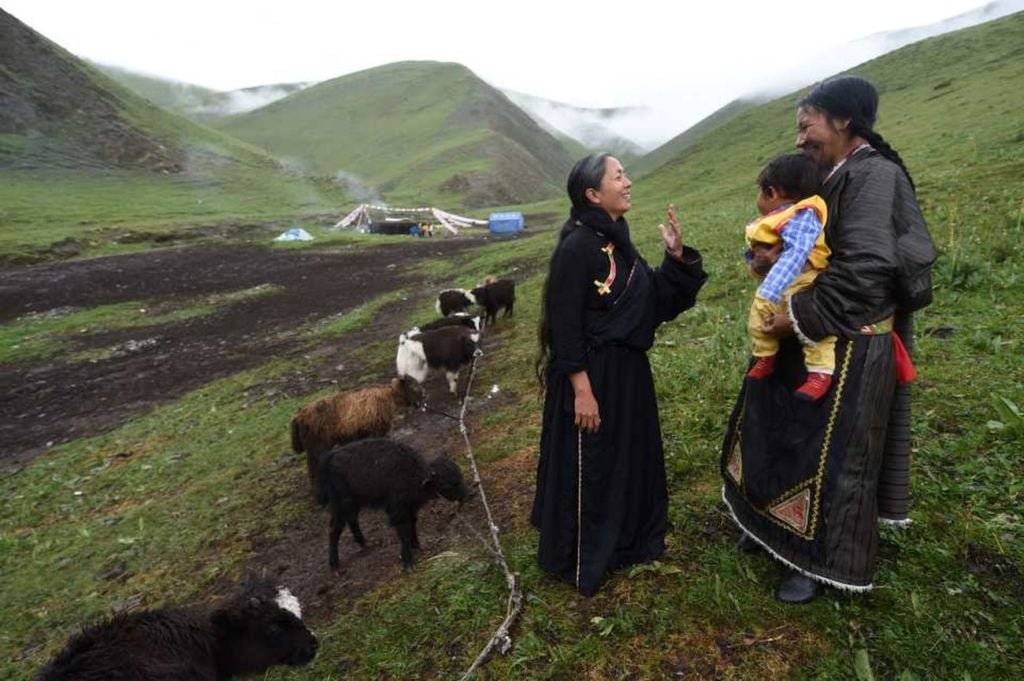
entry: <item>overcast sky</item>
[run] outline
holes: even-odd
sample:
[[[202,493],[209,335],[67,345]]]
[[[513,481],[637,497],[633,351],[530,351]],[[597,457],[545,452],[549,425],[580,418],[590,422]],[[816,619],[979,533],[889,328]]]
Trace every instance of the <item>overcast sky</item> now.
[[[643,105],[676,109],[677,125],[690,123],[733,98],[779,82],[819,63],[830,49],[876,33],[930,24],[981,6],[979,0],[859,0],[840,2],[798,0],[681,2],[677,0],[636,0],[573,2],[554,0],[372,0],[365,2],[318,0],[265,1],[205,0],[3,0],[3,9],[82,58],[221,90],[278,82],[321,81],[393,61],[432,60],[461,62],[493,85],[583,106]],[[1024,0],[1001,0],[1007,3],[1024,7]]]

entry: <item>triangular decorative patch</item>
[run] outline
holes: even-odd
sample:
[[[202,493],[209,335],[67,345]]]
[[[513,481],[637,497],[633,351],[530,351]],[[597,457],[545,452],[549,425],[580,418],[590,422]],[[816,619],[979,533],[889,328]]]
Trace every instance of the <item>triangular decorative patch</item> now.
[[[772,507],[768,510],[772,515],[801,533],[805,533],[808,525],[811,496],[811,488],[805,488]]]
[[[742,484],[742,455],[739,440],[737,439],[732,450],[727,467],[727,471],[733,479],[738,485]]]

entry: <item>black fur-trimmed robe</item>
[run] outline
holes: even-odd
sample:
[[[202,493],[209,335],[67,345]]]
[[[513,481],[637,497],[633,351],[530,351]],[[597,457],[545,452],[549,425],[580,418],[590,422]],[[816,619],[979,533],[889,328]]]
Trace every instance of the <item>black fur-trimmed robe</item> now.
[[[615,241],[600,228],[601,219],[584,219],[560,244],[553,257],[546,303],[551,330],[551,359],[548,368],[536,492],[531,519],[540,532],[538,559],[542,569],[576,586],[583,595],[593,595],[609,570],[658,558],[664,551],[668,502],[660,427],[653,380],[646,352],[653,344],[655,327],[691,307],[706,278],[698,251],[686,248],[681,263],[667,255],[659,268],[653,270],[632,250],[624,220]],[[596,434],[582,434],[575,426],[574,393],[568,375],[586,369],[602,420]]]
[[[894,294],[900,262],[896,239],[912,223],[927,245],[931,245],[914,193],[902,169],[869,148],[855,153],[824,185],[830,220],[825,234],[833,255],[828,267],[807,291],[793,296],[788,305],[798,334],[813,341],[829,335],[839,336],[833,385],[825,399],[813,404],[795,399],[794,392],[806,375],[797,338],[783,339],[772,377],[761,381],[746,379],[729,422],[722,453],[723,497],[739,525],[782,562],[823,583],[854,591],[871,589],[876,557],[879,521],[907,522],[910,503],[909,476],[910,386],[895,383],[894,342],[886,328],[869,326],[894,317],[895,328],[909,350],[912,346],[911,315],[897,308]]]

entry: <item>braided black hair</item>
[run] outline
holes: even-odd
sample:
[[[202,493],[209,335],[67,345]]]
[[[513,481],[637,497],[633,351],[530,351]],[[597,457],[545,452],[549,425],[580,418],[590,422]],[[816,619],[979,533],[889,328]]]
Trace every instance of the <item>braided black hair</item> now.
[[[839,76],[820,83],[805,97],[799,103],[799,107],[810,107],[825,113],[832,119],[838,118],[850,120],[849,129],[851,134],[863,138],[884,157],[898,165],[906,176],[912,187],[916,190],[912,177],[901,157],[873,128],[876,119],[879,99],[877,91],[868,80],[855,76]]]
[[[534,366],[536,378],[543,389],[545,381],[545,369],[550,352],[550,323],[547,310],[547,298],[548,288],[551,281],[555,252],[568,235],[575,229],[580,211],[592,205],[586,195],[587,189],[599,189],[605,173],[605,164],[611,154],[607,152],[600,152],[586,156],[575,163],[567,178],[567,193],[572,204],[569,216],[560,229],[556,246],[549,262],[548,275],[543,285],[541,297],[542,307],[537,333],[538,353]]]

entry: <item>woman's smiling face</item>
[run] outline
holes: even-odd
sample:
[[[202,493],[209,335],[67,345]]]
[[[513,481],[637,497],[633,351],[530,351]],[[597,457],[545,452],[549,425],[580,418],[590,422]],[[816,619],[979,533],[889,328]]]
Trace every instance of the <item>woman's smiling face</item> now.
[[[848,121],[831,119],[826,113],[812,107],[804,106],[797,109],[797,128],[796,147],[822,164],[829,166],[835,165],[842,159],[849,143],[849,135],[844,133]]]
[[[632,184],[620,162],[615,157],[608,157],[605,161],[605,171],[599,189],[587,189],[587,198],[593,205],[604,209],[615,221],[631,208],[631,188]]]

